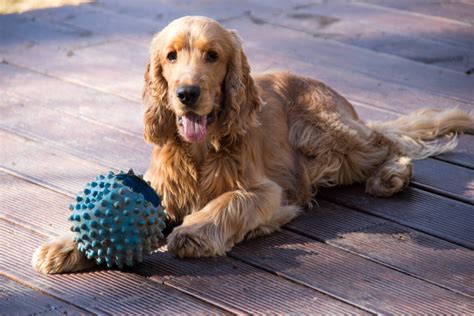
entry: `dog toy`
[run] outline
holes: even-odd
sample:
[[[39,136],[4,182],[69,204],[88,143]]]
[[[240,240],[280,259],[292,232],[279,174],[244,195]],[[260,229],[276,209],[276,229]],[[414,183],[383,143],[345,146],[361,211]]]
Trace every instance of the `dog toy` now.
[[[86,185],[85,189],[76,196],[75,203],[70,206],[72,213],[69,218],[72,223],[71,229],[75,234],[75,241],[79,250],[85,253],[88,259],[95,259],[98,264],[106,263],[109,268],[116,264],[120,269],[125,264],[131,266],[135,262],[142,262],[143,255],[149,254],[151,250],[158,247],[158,239],[163,238],[162,231],[165,227],[166,214],[162,207],[160,198],[156,193],[142,177],[134,174],[132,169],[127,173],[121,172],[116,174],[110,172],[106,175],[100,175]]]

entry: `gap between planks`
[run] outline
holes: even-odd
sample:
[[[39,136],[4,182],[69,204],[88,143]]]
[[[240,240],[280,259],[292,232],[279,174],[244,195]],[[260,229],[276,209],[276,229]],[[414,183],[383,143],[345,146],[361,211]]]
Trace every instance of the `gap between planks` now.
[[[0,299],[0,310],[6,313],[37,315],[45,313],[49,315],[58,315],[62,314],[73,315],[89,315],[88,311],[72,303],[60,299],[38,289],[29,286],[13,276],[4,273],[0,271],[0,284],[2,284]]]

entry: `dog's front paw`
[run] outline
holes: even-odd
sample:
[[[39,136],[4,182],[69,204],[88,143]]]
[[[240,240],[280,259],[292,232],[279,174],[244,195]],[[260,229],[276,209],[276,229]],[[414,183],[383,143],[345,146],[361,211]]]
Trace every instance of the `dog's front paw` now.
[[[86,259],[83,254],[76,249],[76,245],[72,236],[70,234],[57,238],[42,245],[37,249],[33,255],[32,261],[32,265],[35,270],[42,273],[53,274],[79,271],[94,266],[93,262]]]
[[[181,258],[188,257],[207,257],[225,254],[225,249],[215,240],[214,240],[212,235],[205,234],[211,231],[202,227],[198,228],[191,226],[179,226],[174,229],[167,239],[167,247],[169,252],[176,256]]]

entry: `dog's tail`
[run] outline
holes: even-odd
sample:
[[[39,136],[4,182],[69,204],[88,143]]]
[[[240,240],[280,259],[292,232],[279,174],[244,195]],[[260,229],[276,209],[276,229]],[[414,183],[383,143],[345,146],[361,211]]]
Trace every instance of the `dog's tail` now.
[[[449,151],[455,148],[457,144],[457,134],[465,131],[474,130],[474,113],[467,113],[459,109],[438,110],[436,109],[421,109],[392,121],[384,122],[373,121],[366,124],[373,129],[381,133],[393,141],[401,145],[405,155],[413,159],[422,159]],[[436,138],[447,135],[449,141],[443,142]]]

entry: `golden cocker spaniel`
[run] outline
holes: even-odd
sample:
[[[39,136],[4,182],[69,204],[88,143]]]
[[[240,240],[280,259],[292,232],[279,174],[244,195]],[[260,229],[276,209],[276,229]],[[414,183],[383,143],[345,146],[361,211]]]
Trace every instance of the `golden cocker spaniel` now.
[[[310,204],[318,188],[364,182],[368,193],[380,196],[389,196],[408,186],[412,172],[411,160],[424,158],[451,149],[455,144],[454,140],[443,145],[430,141],[441,135],[473,128],[474,117],[456,109],[442,111],[431,109],[420,110],[390,122],[363,123],[349,102],[326,85],[313,79],[285,73],[269,74],[252,78],[249,65],[236,32],[226,29],[214,20],[203,17],[183,17],[172,22],[154,37],[151,45],[150,60],[145,73],[145,88],[143,96],[146,107],[144,118],[145,138],[154,145],[151,164],[145,176],[162,197],[164,205],[175,221],[182,224],[176,227],[168,237],[168,250],[179,257],[193,257],[223,255],[244,238],[271,233],[296,217],[302,208]],[[76,248],[70,234],[41,246],[34,255],[33,265],[39,272],[54,273],[82,270],[92,265]]]

